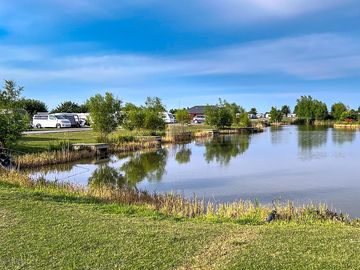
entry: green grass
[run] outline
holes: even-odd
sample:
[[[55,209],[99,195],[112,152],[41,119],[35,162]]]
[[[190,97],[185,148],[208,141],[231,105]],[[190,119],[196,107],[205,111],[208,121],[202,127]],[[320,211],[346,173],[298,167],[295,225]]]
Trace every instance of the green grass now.
[[[50,148],[51,144],[56,144],[62,141],[68,141],[73,144],[74,143],[96,143],[97,134],[92,131],[81,131],[79,132],[63,132],[59,133],[39,134],[24,135],[15,148],[15,149],[20,151],[32,153],[46,151]]]
[[[213,223],[207,221],[179,219],[161,214],[141,206],[127,206],[115,204],[105,204],[87,197],[70,196],[52,189],[30,189],[0,182],[0,269],[258,269],[358,269],[360,264],[360,228],[339,223],[316,223],[304,225],[283,223],[276,223],[271,225],[251,226],[239,225],[231,223]]]

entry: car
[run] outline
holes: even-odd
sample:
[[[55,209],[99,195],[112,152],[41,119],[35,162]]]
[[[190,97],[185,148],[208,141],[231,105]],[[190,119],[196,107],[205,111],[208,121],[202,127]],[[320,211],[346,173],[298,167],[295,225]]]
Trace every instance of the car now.
[[[192,121],[192,123],[198,124],[202,124],[205,123],[206,119],[207,118],[203,115],[198,115],[194,117]]]
[[[33,127],[38,128],[69,128],[71,127],[71,123],[67,118],[66,120],[63,116],[51,114],[37,114],[33,116]]]

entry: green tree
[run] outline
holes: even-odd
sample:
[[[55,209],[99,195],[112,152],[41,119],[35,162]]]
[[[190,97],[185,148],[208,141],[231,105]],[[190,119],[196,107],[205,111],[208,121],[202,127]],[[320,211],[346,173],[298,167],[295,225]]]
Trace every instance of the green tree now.
[[[339,120],[344,121],[349,121],[349,122],[353,121],[357,121],[359,117],[358,111],[357,113],[355,110],[347,110],[349,111],[344,111],[341,115]]]
[[[328,112],[326,104],[320,101],[316,100],[315,100],[310,96],[300,96],[302,97],[297,100],[297,104],[295,107],[295,114],[296,112],[298,118],[301,118],[305,120],[307,124],[308,124],[315,120],[323,120],[327,118],[328,116]]]
[[[158,97],[147,97],[146,101],[145,102],[145,107],[148,109],[158,112],[162,112],[166,111],[166,109],[164,105],[162,103],[161,99]]]
[[[232,123],[235,125],[239,125],[240,123],[240,115],[243,113],[245,113],[245,109],[244,108],[240,106],[235,103],[229,103],[225,101],[224,102],[224,106],[231,112],[232,118]]]
[[[35,115],[36,113],[41,112],[47,112],[48,110],[48,109],[45,103],[39,100],[31,99],[21,99],[19,102],[19,107],[20,107],[26,111],[31,117]]]
[[[327,119],[328,115],[329,115],[328,111],[327,106],[326,104],[320,101],[316,100],[314,100],[313,108],[314,112],[314,116],[315,120],[323,120]]]
[[[283,118],[283,114],[282,111],[277,109],[276,107],[272,107],[270,111],[270,114],[271,122],[281,122]]]
[[[50,112],[53,113],[84,113],[88,112],[88,108],[86,104],[80,105],[74,102],[70,101],[65,101],[60,104],[54,109]]]
[[[10,80],[5,80],[3,90],[0,91],[0,107],[7,108],[12,108],[16,106],[20,100],[21,98],[21,94],[23,91],[23,87],[17,86],[17,85],[14,81]]]
[[[23,87],[18,87],[14,81],[5,80],[5,82],[3,90],[0,90],[0,147],[9,147],[22,137],[22,132],[28,128],[29,124],[29,120],[28,116],[24,110],[19,107],[19,102],[21,99],[21,94],[23,90]]]
[[[104,96],[98,94],[92,97],[88,101],[88,105],[90,112],[90,116],[92,124],[94,131],[100,133],[101,137],[106,137],[110,133],[115,130],[121,121],[122,118],[121,113],[121,101],[114,97],[112,93],[106,92]]]
[[[144,128],[145,116],[145,112],[143,108],[142,107],[138,107],[135,105],[131,103],[126,103],[123,110],[124,114],[123,126],[125,129],[132,130],[137,129]]]
[[[358,113],[360,113],[360,105],[358,108]]]
[[[336,120],[340,120],[341,117],[343,113],[347,111],[347,109],[346,105],[340,102],[333,104],[331,108],[331,116]]]
[[[256,115],[257,113],[257,109],[255,108],[251,108],[249,112],[249,114],[251,114]]]
[[[285,116],[289,115],[291,112],[291,110],[289,106],[287,105],[283,105],[281,109],[281,113]]]
[[[123,127],[130,130],[137,129],[160,130],[164,130],[166,126],[161,114],[165,109],[164,105],[160,102],[162,101],[158,98],[147,98],[146,103],[145,101],[145,106],[137,106],[131,103],[126,103],[124,110],[124,114]]]
[[[176,111],[175,115],[177,122],[182,124],[186,124],[190,122],[190,116],[187,110],[185,109],[180,109]]]
[[[233,122],[233,114],[229,106],[226,105],[226,101],[221,101],[223,100],[219,99],[219,103],[215,106],[206,106],[205,110],[206,120],[207,124],[220,128],[231,127],[231,126]]]
[[[248,114],[246,112],[242,112],[241,114],[240,112],[239,119],[239,125],[242,127],[250,127],[251,125],[251,121]]]

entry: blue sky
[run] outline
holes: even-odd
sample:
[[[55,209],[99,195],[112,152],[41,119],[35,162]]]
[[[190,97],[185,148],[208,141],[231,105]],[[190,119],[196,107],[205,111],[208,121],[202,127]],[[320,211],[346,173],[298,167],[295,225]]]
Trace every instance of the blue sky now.
[[[360,103],[360,2],[356,0],[186,0],[179,1],[158,0],[0,0],[0,79],[12,79],[24,86],[27,97],[43,100],[52,108],[62,101],[71,100],[81,103],[93,94],[111,91],[123,100],[140,104],[149,96],[160,96],[169,108],[215,103],[220,98],[236,102],[247,108],[255,107],[264,112],[274,105],[279,106],[286,104],[293,106],[300,95],[311,95],[330,104],[340,100],[352,107],[358,107]]]

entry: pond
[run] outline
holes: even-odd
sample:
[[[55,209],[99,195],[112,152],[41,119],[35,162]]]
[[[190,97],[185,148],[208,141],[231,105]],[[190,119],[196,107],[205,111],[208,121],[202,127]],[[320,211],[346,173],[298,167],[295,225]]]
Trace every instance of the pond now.
[[[167,145],[155,151],[122,155],[114,155],[105,160],[89,160],[75,163],[44,168],[31,172],[31,176],[41,176],[50,181],[70,182],[82,186],[107,184],[111,187],[127,186],[158,193],[173,192],[190,197],[196,194],[200,197],[222,202],[243,199],[257,200],[262,203],[271,203],[273,200],[283,202],[290,200],[297,204],[326,202],[332,209],[345,212],[354,217],[360,217],[360,132],[353,130],[340,130],[324,127],[285,126],[274,128],[267,128],[264,133],[247,135],[231,135],[208,139],[199,139],[186,144]]]

